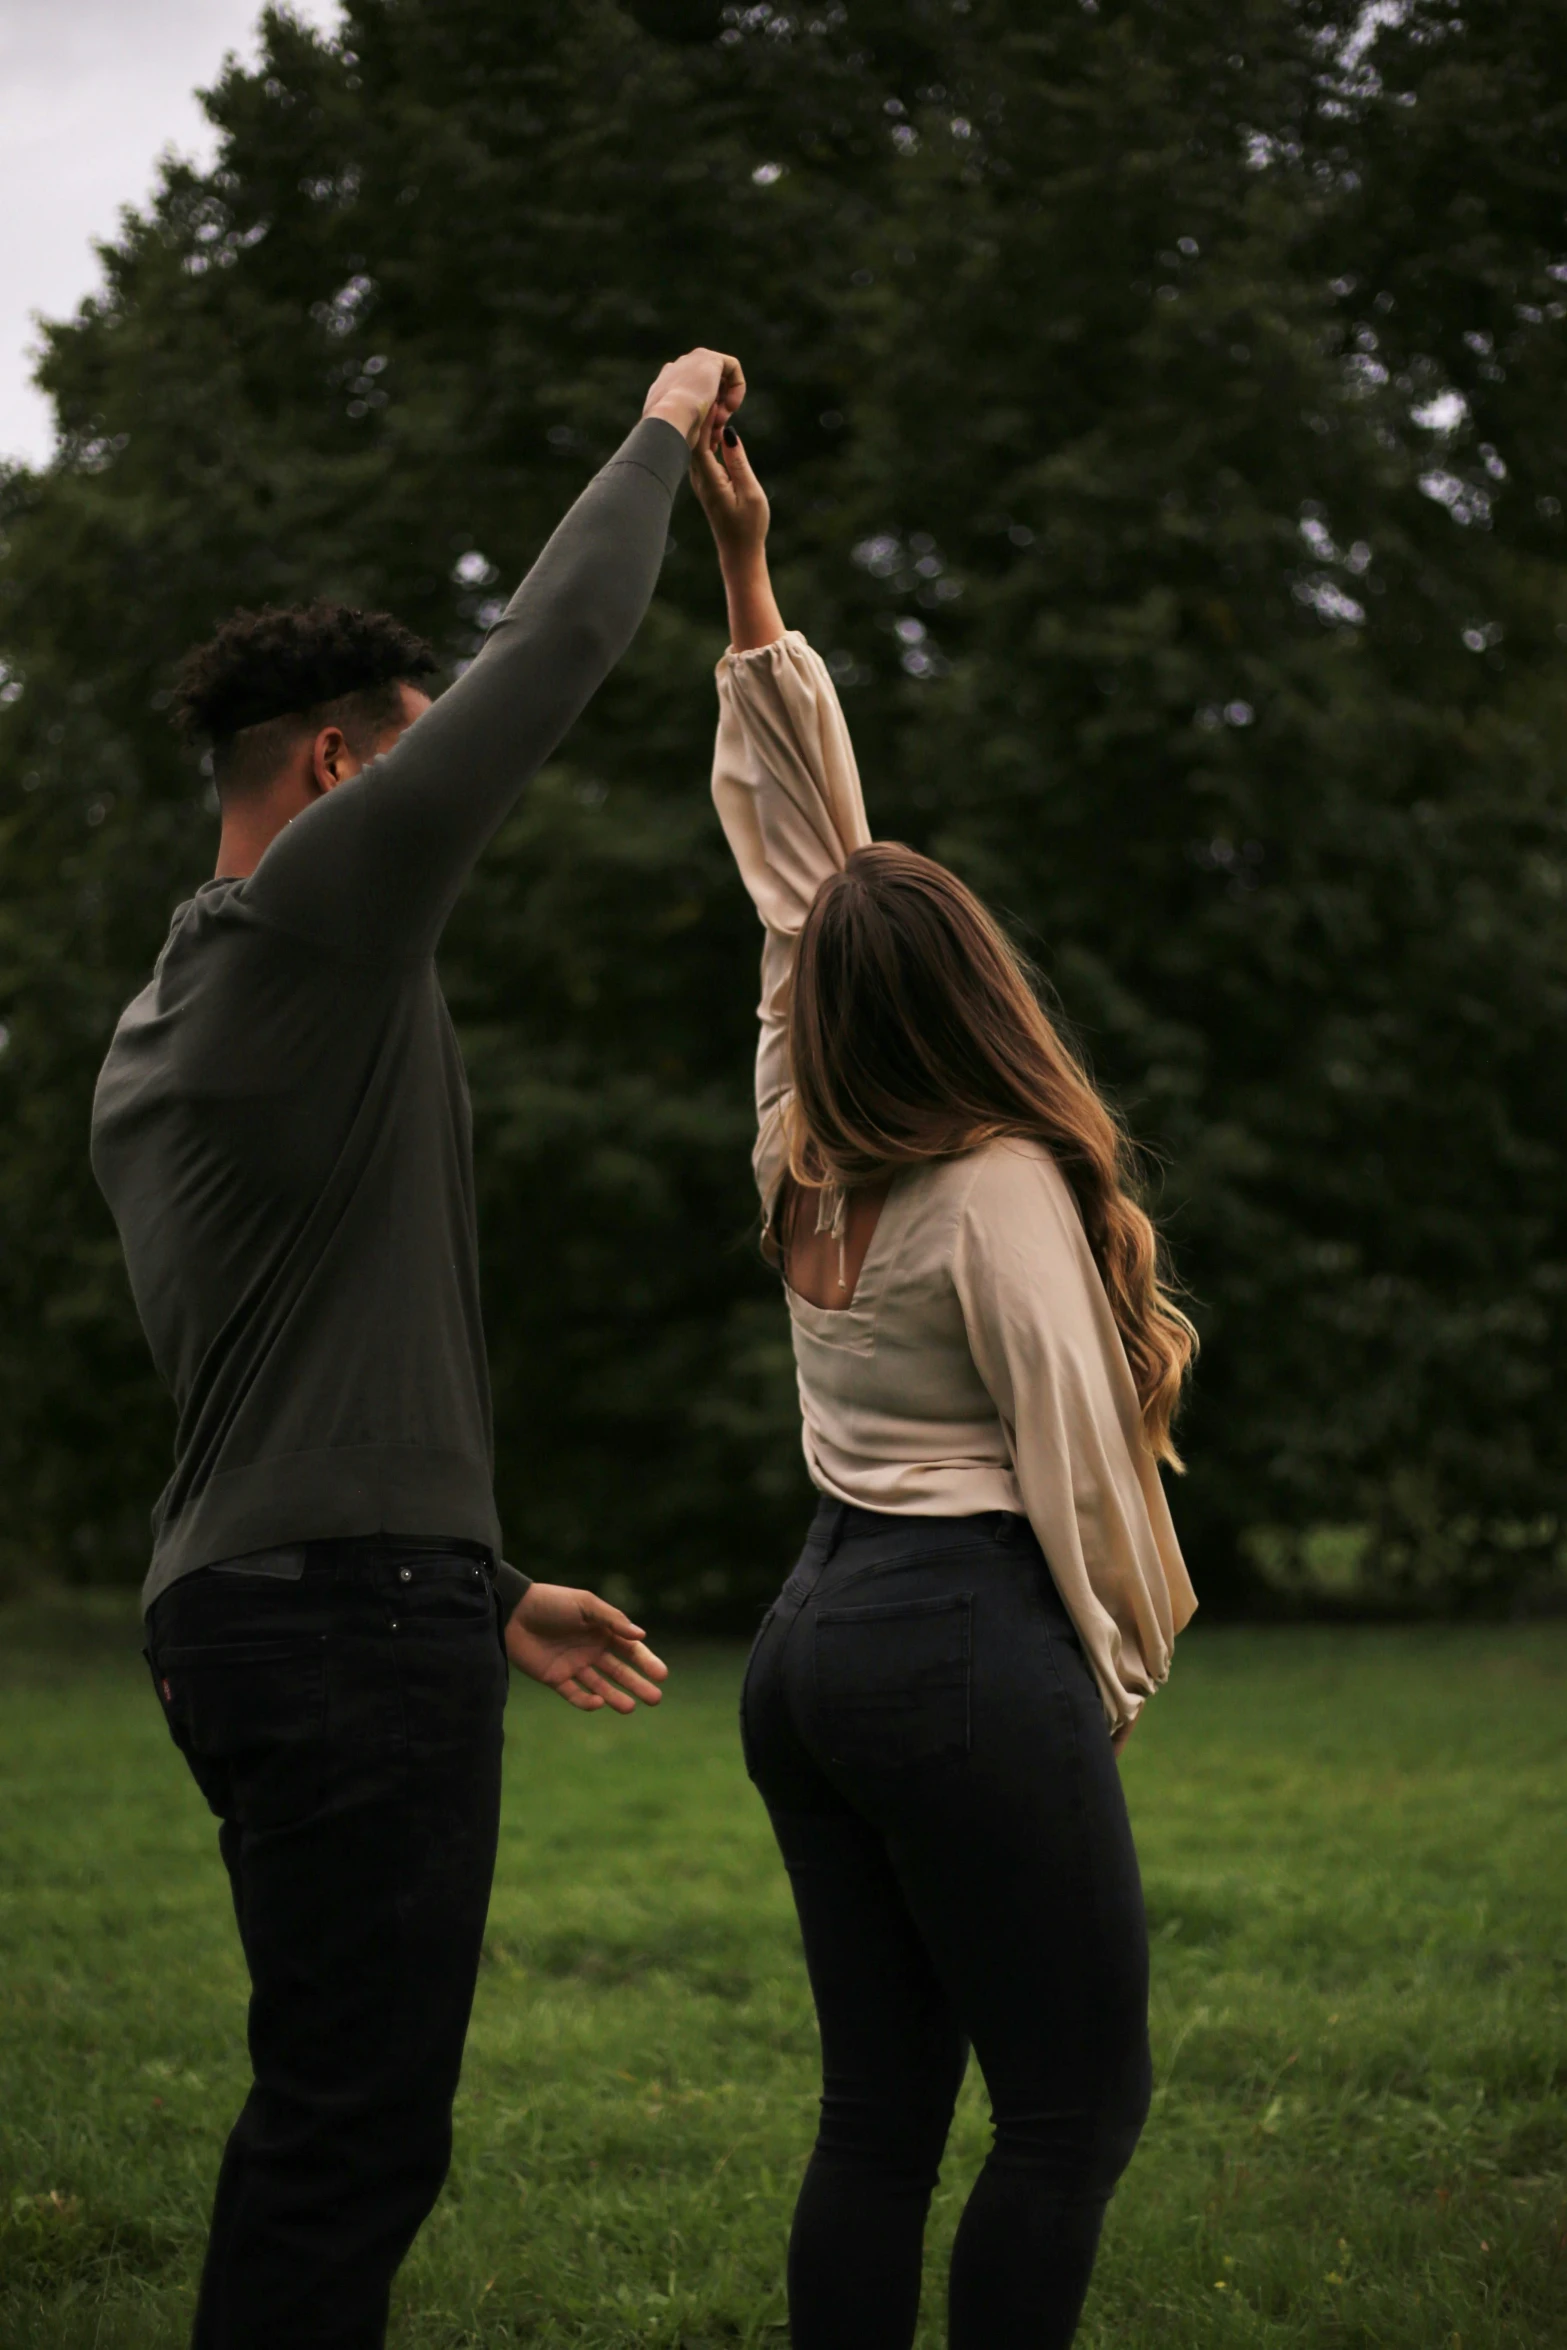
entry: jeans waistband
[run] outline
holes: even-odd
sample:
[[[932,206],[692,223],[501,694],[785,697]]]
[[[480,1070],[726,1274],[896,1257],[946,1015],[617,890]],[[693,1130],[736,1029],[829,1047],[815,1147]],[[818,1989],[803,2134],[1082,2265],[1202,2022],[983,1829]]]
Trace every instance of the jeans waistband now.
[[[493,1575],[495,1556],[487,1545],[465,1538],[378,1535],[316,1538],[244,1554],[212,1564],[205,1571],[210,1574],[293,1582],[302,1581],[307,1573],[334,1572],[359,1566],[454,1555],[476,1561]]]
[[[1020,1514],[1001,1511],[936,1517],[873,1511],[823,1496],[813,1520],[803,1551],[774,1605],[787,1616],[799,1611],[842,1556],[846,1545],[886,1543],[893,1554],[887,1565],[907,1563],[910,1554],[929,1553],[933,1564],[947,1551],[986,1541],[1019,1554],[1038,1547],[1029,1520]],[[877,1572],[878,1554],[873,1547],[852,1563],[856,1574]]]
[[[846,1541],[894,1537],[918,1544],[920,1533],[926,1534],[933,1548],[957,1533],[982,1534],[1003,1543],[1031,1538],[1030,1520],[1017,1512],[995,1511],[967,1515],[933,1516],[875,1511],[822,1495],[808,1534],[808,1543],[821,1546],[829,1557]]]

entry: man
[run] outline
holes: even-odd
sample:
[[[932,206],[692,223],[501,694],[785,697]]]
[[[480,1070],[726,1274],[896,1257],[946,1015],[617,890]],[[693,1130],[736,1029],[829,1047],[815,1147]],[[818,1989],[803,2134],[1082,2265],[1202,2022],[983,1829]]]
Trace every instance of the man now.
[[[636,632],[661,567],[671,500],[699,430],[718,431],[745,394],[735,361],[697,349],[660,372],[635,430],[567,516],[469,670],[434,706],[420,685],[434,657],[392,619],[329,606],[237,616],[181,673],[182,713],[211,739],[222,824],[216,875],[177,911],[150,984],[123,1014],[98,1084],[91,1145],[155,1361],[179,1407],[174,1473],[157,1507],[145,1594],[148,1658],[171,1732],[215,1812],[252,1985],[249,2034],[255,2081],[223,2156],[196,2320],[197,2350],[370,2350],[384,2339],[389,2280],[440,2188],[494,1862],[506,1655],[584,1711],[656,1703],[665,1671],[624,1614],[588,1593],[533,1582],[500,1561],[465,1079],[432,957],[476,857]]]

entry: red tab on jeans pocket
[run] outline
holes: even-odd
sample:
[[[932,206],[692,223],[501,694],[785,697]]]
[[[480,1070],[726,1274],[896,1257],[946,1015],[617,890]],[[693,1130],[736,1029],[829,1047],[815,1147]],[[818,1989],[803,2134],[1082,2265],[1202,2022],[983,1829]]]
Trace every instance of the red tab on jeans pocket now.
[[[172,1690],[168,1678],[163,1676],[160,1680],[161,1694],[166,1702],[172,1702]]]

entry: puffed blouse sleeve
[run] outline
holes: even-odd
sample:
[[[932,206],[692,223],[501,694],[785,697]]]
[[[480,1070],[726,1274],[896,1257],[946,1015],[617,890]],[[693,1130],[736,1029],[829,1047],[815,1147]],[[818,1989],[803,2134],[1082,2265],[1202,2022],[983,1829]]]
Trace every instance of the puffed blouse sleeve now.
[[[958,1227],[952,1271],[975,1364],[1004,1425],[1024,1506],[1098,1683],[1111,1727],[1129,1724],[1168,1673],[1174,1639],[1197,1607],[1155,1461],[1144,1437],[1141,1411],[1121,1337],[1068,1184],[1044,1147],[1021,1141],[994,1145],[980,1154]]]
[[[870,839],[853,747],[829,672],[801,633],[793,630],[759,650],[725,653],[716,670],[720,710],[712,782],[713,797],[732,852],[764,927],[756,1082],[758,1134],[752,1161],[765,1210],[769,1215],[788,1162],[783,1120],[788,1097],[788,1001],[797,937],[819,885]]]

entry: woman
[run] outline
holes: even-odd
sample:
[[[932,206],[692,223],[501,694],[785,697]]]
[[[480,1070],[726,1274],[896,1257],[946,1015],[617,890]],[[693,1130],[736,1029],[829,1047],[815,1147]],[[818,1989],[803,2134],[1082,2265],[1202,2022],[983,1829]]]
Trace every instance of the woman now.
[[[755,1172],[792,1319],[807,1460],[822,1500],[801,1557],[757,1638],[741,1703],[744,1750],[790,1872],[822,2034],[821,2126],[796,2209],[787,2276],[795,2350],[907,2350],[916,2326],[924,2219],[971,2043],[992,2097],[995,2142],[958,2228],[948,2296],[953,2350],[1054,2350],[1073,2338],[1110,2193],[1147,2114],[1146,1939],[1138,1874],[1115,1758],[1195,1605],[1159,1481],[1194,1334],[1161,1285],[1156,1234],[1129,1192],[1123,1134],[1038,1003],[998,927],[954,875],[897,844],[871,845],[849,736],[824,664],[779,615],[764,555],[769,506],[732,428],[699,443],[692,478],[717,540],[733,640],[720,665],[714,800],[765,929]]]

